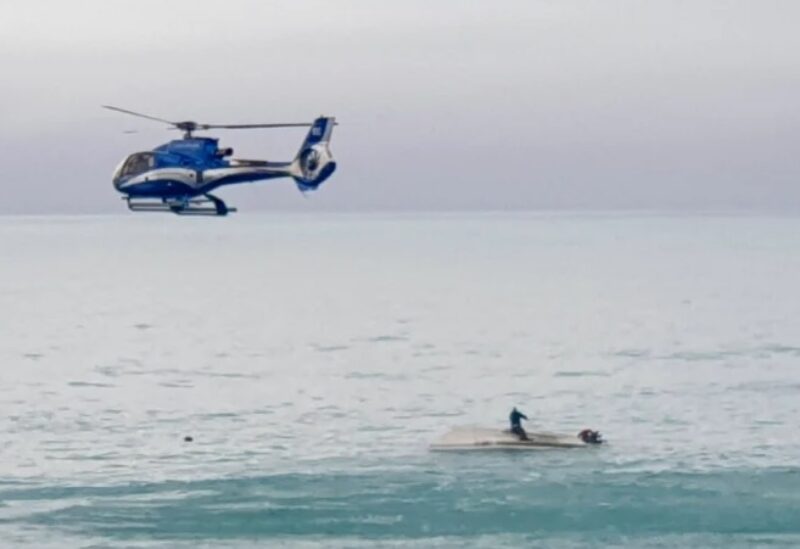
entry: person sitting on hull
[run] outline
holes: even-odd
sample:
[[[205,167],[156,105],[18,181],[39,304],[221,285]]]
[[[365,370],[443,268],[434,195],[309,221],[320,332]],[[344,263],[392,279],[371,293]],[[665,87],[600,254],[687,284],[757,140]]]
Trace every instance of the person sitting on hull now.
[[[530,440],[526,432],[523,428],[521,424],[521,420],[523,419],[527,420],[528,418],[515,407],[511,411],[509,418],[511,427],[510,429],[511,433],[516,434],[520,440],[525,441]]]

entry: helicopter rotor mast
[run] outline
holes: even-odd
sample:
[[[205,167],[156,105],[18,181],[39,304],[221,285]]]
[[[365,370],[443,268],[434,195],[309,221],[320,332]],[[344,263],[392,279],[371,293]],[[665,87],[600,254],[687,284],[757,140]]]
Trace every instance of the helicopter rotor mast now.
[[[310,127],[311,123],[293,123],[239,124],[213,124],[199,123],[192,121],[184,121],[176,122],[108,105],[102,105],[102,107],[111,110],[154,121],[165,123],[175,129],[184,131],[184,139],[188,139],[192,138],[192,133],[197,130],[220,129],[246,129],[269,128],[304,127]]]

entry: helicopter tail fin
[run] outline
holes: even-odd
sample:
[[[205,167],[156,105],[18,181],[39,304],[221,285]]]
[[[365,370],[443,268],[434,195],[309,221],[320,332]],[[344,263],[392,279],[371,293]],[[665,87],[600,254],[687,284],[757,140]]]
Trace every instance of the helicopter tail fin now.
[[[292,164],[292,175],[300,191],[316,190],[336,169],[336,164],[330,151],[329,145],[333,127],[336,123],[334,117],[319,117],[313,123]]]

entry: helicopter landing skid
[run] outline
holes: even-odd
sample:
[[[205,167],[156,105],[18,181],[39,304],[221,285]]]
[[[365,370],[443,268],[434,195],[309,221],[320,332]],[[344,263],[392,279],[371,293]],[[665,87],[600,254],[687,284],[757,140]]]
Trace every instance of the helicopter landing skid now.
[[[169,199],[156,199],[127,197],[123,198],[127,201],[130,210],[136,212],[169,212],[181,215],[224,216],[230,213],[237,212],[236,208],[229,207],[221,199],[209,194],[202,197],[181,200]]]

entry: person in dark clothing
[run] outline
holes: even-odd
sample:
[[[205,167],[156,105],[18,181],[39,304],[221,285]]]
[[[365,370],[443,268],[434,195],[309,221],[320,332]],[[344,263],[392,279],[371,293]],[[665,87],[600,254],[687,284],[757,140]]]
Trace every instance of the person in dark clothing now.
[[[509,418],[511,427],[510,431],[518,436],[520,440],[529,440],[527,433],[525,431],[521,425],[521,420],[523,419],[527,420],[528,418],[514,407],[511,412]]]

